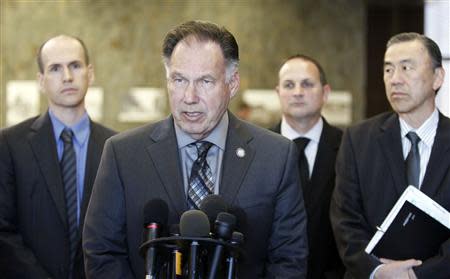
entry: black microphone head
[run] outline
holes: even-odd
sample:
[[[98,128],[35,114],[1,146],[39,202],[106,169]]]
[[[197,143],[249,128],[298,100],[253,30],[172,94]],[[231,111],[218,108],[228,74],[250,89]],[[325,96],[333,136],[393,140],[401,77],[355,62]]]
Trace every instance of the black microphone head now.
[[[181,236],[190,237],[205,237],[209,236],[210,228],[210,224],[207,215],[203,211],[197,210],[190,210],[185,212],[181,215],[180,222],[179,227],[180,225],[180,230]]]
[[[226,212],[228,211],[228,207],[227,203],[223,200],[223,198],[218,195],[207,195],[202,201],[199,207],[199,209],[205,213],[208,217],[210,223],[212,226],[217,218],[217,215],[221,212]]]
[[[252,229],[247,227],[247,217],[246,213],[242,208],[238,207],[232,207],[230,208],[229,208],[228,212],[232,214],[236,217],[236,223],[235,230],[245,233]]]
[[[230,213],[222,212],[220,213],[219,213],[215,222],[215,233],[216,237],[221,239],[228,240],[232,237],[232,234],[236,224],[236,217]]]
[[[168,206],[166,202],[164,200],[160,199],[153,199],[148,201],[144,207],[144,213],[143,217],[144,221],[144,227],[147,227],[148,224],[153,223],[157,223],[157,224],[165,226],[167,224],[169,209],[168,211]]]
[[[174,224],[170,225],[169,231],[169,235],[172,236],[180,236],[180,225],[178,224]]]
[[[244,236],[241,232],[235,231],[232,234],[232,236],[230,242],[234,245],[239,246],[243,244],[244,240]]]

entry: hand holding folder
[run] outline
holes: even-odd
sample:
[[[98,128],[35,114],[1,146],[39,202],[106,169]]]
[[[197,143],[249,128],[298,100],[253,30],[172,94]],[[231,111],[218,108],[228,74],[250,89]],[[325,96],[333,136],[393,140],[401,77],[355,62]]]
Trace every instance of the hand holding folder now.
[[[437,254],[441,244],[450,238],[450,213],[445,209],[414,186],[409,186],[404,192],[389,213],[367,246],[365,251],[378,257],[396,260],[416,259],[421,260],[425,260]]]

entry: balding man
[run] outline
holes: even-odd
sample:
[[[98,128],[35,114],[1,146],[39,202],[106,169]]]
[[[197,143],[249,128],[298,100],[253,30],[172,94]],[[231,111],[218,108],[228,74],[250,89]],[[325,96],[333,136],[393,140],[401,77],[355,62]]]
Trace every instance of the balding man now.
[[[335,161],[342,135],[342,130],[329,124],[321,114],[322,109],[326,102],[331,90],[322,67],[314,58],[304,55],[298,54],[288,58],[279,69],[279,80],[276,91],[280,100],[282,115],[282,121],[271,129],[296,142],[299,150],[299,169],[308,223],[307,228],[309,252],[308,260],[307,279],[334,279],[343,278],[344,268],[338,254],[329,219],[329,209],[331,196],[335,183]]]
[[[48,98],[48,111],[41,115],[0,131],[0,273],[3,278],[85,278],[81,245],[81,231],[85,213],[105,140],[112,135],[113,131],[91,121],[85,109],[85,97],[89,86],[94,80],[93,66],[89,63],[88,53],[84,43],[78,38],[62,35],[50,39],[43,43],[38,52],[37,59],[39,70],[37,75],[40,89]]]

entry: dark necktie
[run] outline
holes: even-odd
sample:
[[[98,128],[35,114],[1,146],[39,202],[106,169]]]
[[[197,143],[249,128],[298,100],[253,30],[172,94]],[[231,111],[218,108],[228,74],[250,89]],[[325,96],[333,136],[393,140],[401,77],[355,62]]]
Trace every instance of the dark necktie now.
[[[213,193],[214,185],[212,177],[212,173],[210,168],[206,160],[207,154],[212,145],[212,143],[204,141],[194,143],[197,149],[198,156],[192,165],[191,174],[189,178],[188,197],[188,201],[191,208],[199,208],[202,200],[208,195]]]
[[[299,159],[299,165],[300,181],[303,188],[309,184],[309,165],[307,159],[305,155],[305,149],[308,144],[310,140],[310,139],[304,137],[300,137],[294,140],[296,144],[300,154]]]
[[[406,136],[411,143],[411,148],[408,154],[405,162],[406,164],[406,173],[407,181],[408,185],[413,185],[419,188],[420,165],[420,156],[419,152],[418,145],[421,139],[415,132],[409,132]]]
[[[73,132],[69,129],[64,129],[61,134],[61,138],[64,143],[64,150],[60,164],[64,186],[67,216],[69,235],[69,245],[70,259],[69,274],[72,274],[73,270],[74,260],[77,248],[78,232],[77,209],[78,202],[77,200],[76,165],[76,157],[73,145]]]

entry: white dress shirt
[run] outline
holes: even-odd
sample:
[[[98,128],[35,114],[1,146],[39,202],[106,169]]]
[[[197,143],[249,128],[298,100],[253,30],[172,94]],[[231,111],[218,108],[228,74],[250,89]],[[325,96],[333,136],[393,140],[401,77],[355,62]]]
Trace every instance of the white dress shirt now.
[[[299,137],[304,137],[310,139],[310,140],[304,151],[308,162],[309,169],[309,173],[310,177],[311,177],[314,166],[315,160],[317,154],[320,138],[323,128],[323,120],[321,117],[319,120],[306,134],[302,134],[293,129],[287,122],[283,116],[281,123],[280,131],[282,135],[291,140],[293,140]]]

